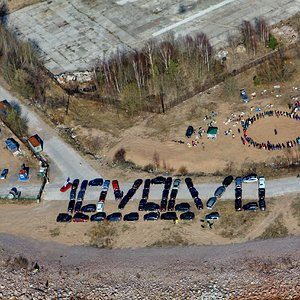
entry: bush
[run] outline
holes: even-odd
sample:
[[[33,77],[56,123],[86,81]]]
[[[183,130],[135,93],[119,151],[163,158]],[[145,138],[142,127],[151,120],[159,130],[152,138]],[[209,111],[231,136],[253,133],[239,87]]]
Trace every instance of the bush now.
[[[280,213],[276,219],[275,219],[273,223],[268,226],[259,238],[262,239],[266,239],[277,238],[286,237],[288,234],[288,230],[283,221],[283,215],[281,214]]]
[[[270,35],[270,38],[268,43],[268,47],[272,49],[273,50],[275,50],[276,46],[277,48],[278,43],[277,39],[272,35]]]
[[[116,229],[114,225],[108,222],[105,222],[97,224],[96,225],[92,227],[88,234],[90,237],[90,245],[93,246],[100,248],[112,248],[113,237],[117,235],[117,233]]]
[[[185,166],[181,166],[178,170],[178,173],[183,176],[187,175],[188,174],[188,170]]]
[[[123,147],[116,151],[116,153],[114,155],[113,162],[116,163],[121,163],[121,164],[126,162],[126,151]]]

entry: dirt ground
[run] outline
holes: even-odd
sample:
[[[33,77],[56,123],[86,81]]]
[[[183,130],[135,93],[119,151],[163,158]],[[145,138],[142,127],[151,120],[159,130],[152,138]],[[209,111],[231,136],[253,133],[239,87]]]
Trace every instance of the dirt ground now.
[[[8,0],[8,3],[9,11],[12,12],[27,6],[41,2],[46,1],[44,0]]]
[[[233,201],[220,201],[216,206],[214,211],[218,211],[221,215],[221,219],[215,223],[212,229],[200,220],[211,210],[197,211],[191,202],[192,211],[196,214],[195,221],[181,221],[177,224],[167,221],[143,222],[144,212],[140,212],[140,221],[131,223],[122,221],[112,224],[101,223],[97,224],[91,222],[83,223],[56,223],[56,215],[67,210],[68,201],[49,201],[39,204],[33,203],[29,204],[0,204],[2,215],[0,222],[0,232],[11,234],[22,237],[29,237],[35,239],[49,240],[70,245],[87,245],[92,243],[102,247],[103,239],[110,238],[109,247],[116,248],[136,248],[152,246],[200,245],[216,245],[242,242],[259,238],[269,226],[273,226],[279,216],[283,219],[282,228],[287,228],[285,235],[300,235],[300,230],[295,213],[291,207],[292,202],[300,201],[300,195],[287,196],[274,199],[266,199],[267,205],[267,211],[263,212],[259,211],[254,213],[235,211]],[[124,215],[132,211],[137,211],[138,201],[130,201],[122,213]],[[107,214],[117,211],[117,203],[113,201],[106,201],[105,210]],[[283,237],[275,232],[271,237]],[[176,200],[178,204],[184,200]],[[13,218],[14,226],[10,226]],[[30,215],[30,222],[27,221]],[[248,202],[244,199],[243,203]]]

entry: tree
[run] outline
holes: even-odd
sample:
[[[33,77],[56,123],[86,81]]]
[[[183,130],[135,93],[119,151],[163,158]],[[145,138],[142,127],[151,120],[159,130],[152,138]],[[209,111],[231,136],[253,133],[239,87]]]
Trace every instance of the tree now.
[[[119,149],[119,151],[118,149],[114,155],[113,162],[118,163],[122,163],[126,162],[126,151],[123,147]]]
[[[250,22],[245,20],[244,20],[240,26],[240,31],[242,36],[243,42],[245,46],[248,51],[253,51],[254,55],[256,54],[257,45],[256,41],[256,37],[254,28]]]

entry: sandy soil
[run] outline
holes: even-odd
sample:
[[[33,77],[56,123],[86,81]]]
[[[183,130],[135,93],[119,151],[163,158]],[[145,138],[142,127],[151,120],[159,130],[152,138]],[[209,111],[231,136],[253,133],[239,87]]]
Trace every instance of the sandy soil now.
[[[46,1],[44,0],[8,0],[8,3],[9,11],[12,12],[27,6],[41,2]]]

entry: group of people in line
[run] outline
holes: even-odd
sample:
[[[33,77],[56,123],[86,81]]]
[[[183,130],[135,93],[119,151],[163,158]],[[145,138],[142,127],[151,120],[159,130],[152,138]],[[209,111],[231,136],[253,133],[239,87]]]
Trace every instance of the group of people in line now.
[[[290,113],[282,111],[274,110],[270,110],[268,111],[258,113],[254,116],[247,119],[243,121],[241,121],[241,125],[243,126],[243,136],[241,136],[241,140],[244,145],[247,143],[251,146],[252,146],[259,149],[270,150],[281,150],[287,148],[292,148],[296,146],[300,140],[298,139],[288,141],[284,143],[277,143],[275,144],[270,142],[270,141],[259,143],[255,141],[249,136],[247,134],[247,128],[257,120],[261,118],[276,116],[278,118],[281,116],[292,118],[298,121],[300,121],[300,117],[294,112]],[[277,129],[274,129],[274,134],[277,135],[278,133]]]

